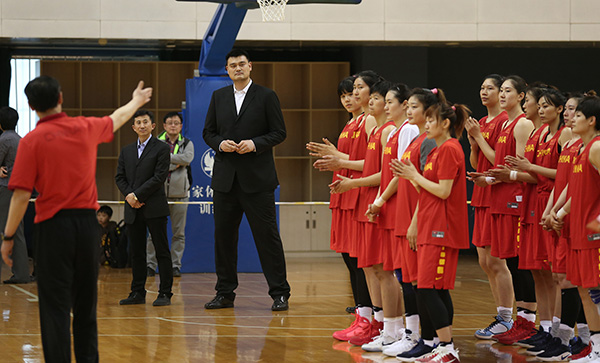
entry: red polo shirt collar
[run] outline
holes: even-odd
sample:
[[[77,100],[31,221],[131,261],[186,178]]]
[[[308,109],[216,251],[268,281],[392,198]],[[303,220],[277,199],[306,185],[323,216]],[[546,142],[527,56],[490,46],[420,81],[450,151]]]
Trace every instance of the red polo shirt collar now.
[[[61,112],[59,113],[53,114],[40,119],[38,122],[38,124],[44,122],[50,121],[58,118],[62,118],[67,117],[67,116],[65,112]]]

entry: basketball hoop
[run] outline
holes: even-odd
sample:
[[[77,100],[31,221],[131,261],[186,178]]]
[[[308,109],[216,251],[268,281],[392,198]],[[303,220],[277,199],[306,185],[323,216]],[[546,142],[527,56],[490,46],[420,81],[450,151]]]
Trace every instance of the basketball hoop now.
[[[261,10],[263,22],[279,22],[284,21],[285,17],[284,12],[288,0],[256,0]]]

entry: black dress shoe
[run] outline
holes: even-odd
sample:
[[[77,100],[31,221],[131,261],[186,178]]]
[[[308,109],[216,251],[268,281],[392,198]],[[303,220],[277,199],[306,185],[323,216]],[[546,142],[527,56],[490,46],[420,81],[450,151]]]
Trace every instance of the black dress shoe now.
[[[17,280],[14,275],[8,279],[3,281],[4,284],[26,284],[31,282],[34,281],[30,276],[29,280],[23,281]]]
[[[272,311],[286,311],[289,309],[288,298],[284,296],[279,296],[275,298],[271,308]]]
[[[205,309],[215,309],[230,308],[234,307],[234,301],[225,297],[221,295],[216,295],[211,301],[205,304]]]
[[[181,277],[181,272],[179,268],[175,267],[173,269],[173,277]]]
[[[121,305],[145,304],[145,295],[139,292],[131,292],[128,297],[128,298],[120,300],[119,303]]]
[[[171,305],[171,295],[160,293],[157,298],[153,303],[152,305],[155,306],[164,306]]]
[[[150,277],[156,276],[154,275],[156,274],[155,270],[149,267],[147,267],[147,276]]]

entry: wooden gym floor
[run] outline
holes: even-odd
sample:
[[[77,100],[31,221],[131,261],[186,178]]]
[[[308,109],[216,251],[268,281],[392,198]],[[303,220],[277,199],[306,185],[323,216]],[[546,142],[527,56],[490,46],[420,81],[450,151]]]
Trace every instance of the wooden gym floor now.
[[[151,303],[157,296],[157,278],[148,278],[146,305],[119,306],[117,301],[128,296],[130,280],[130,269],[115,270],[104,266],[100,268],[98,308],[100,360],[106,362],[382,362],[398,362],[379,353],[367,353],[346,343],[334,340],[330,335],[336,330],[346,328],[352,321],[353,316],[345,313],[345,307],[353,304],[347,271],[341,257],[325,258],[288,258],[288,278],[293,290],[288,312],[270,312],[271,300],[262,274],[241,274],[235,308],[209,311],[202,306],[214,296],[215,274],[187,274],[175,279],[172,305],[167,307],[152,307]],[[455,343],[460,351],[461,362],[526,362],[525,356],[519,355],[516,347],[508,347],[477,340],[473,336],[474,330],[487,326],[495,314],[495,308],[487,280],[477,263],[476,255],[465,255],[460,257],[455,289],[452,293],[455,308],[454,329]],[[3,314],[0,331],[0,362],[43,362],[43,356],[39,326],[36,284],[23,285],[0,285],[0,307]],[[1,279],[10,277],[10,271],[3,265]]]

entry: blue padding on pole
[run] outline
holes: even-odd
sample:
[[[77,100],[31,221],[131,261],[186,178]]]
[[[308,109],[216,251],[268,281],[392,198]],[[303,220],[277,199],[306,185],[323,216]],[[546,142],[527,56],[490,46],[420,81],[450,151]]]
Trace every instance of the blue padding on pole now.
[[[217,76],[226,75],[225,66],[225,56],[232,48],[245,16],[247,10],[237,7],[233,4],[220,4],[218,7],[204,36],[199,61],[199,71],[201,76]]]

